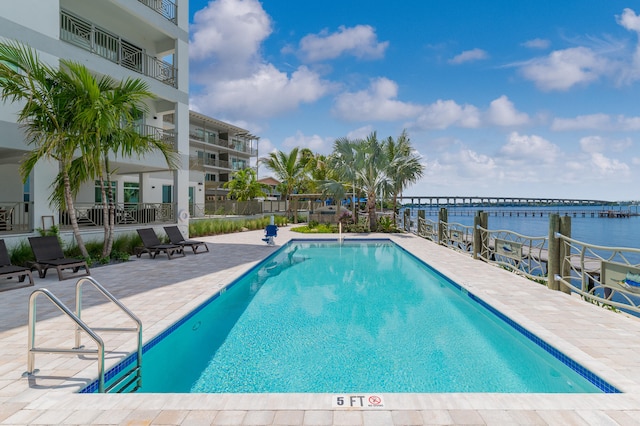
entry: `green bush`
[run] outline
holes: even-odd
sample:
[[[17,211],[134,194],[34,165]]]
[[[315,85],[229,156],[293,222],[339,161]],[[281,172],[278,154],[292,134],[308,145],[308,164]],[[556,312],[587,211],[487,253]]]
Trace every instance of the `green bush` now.
[[[31,247],[27,241],[21,241],[18,245],[9,250],[10,258],[13,265],[23,266],[27,266],[27,262],[35,260]]]
[[[290,230],[294,232],[305,233],[337,233],[338,229],[337,225],[331,224],[319,224],[313,227],[309,225],[305,225],[298,227],[293,228]]]

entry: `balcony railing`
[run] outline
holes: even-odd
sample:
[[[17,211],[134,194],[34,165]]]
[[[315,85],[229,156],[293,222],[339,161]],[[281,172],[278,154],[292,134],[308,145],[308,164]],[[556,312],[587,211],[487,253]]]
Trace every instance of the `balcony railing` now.
[[[0,233],[8,232],[29,232],[33,229],[32,216],[30,213],[30,208],[32,203],[19,201],[8,201],[0,201]]]
[[[177,87],[177,69],[171,64],[162,60],[144,53],[142,48],[123,40],[119,37],[65,11],[61,11],[61,22],[60,39],[111,61],[123,67],[155,79],[173,87]]]
[[[116,203],[115,210],[115,225],[125,225],[148,224],[173,222],[176,220],[175,207],[174,203]],[[74,208],[78,224],[80,227],[102,226],[104,222],[103,207],[101,204],[89,203],[75,203]],[[59,222],[61,227],[65,228],[71,225],[68,212],[62,210],[59,215]]]
[[[137,0],[141,3],[158,13],[171,22],[177,25],[177,5],[173,1],[169,0]]]
[[[178,149],[177,144],[177,138],[176,133],[172,130],[168,130],[148,125],[136,125],[138,133],[143,136],[148,136],[158,140],[161,140],[168,144],[176,150]]]
[[[203,142],[222,147],[226,148],[253,156],[257,155],[257,150],[249,147],[248,144],[238,141],[232,140],[230,143],[228,140],[219,138],[214,135],[207,135],[192,129],[189,134],[190,139],[201,142]]]

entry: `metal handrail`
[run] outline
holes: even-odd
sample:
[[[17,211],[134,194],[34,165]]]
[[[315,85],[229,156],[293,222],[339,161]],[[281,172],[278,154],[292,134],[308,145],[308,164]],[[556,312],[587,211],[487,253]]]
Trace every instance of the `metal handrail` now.
[[[33,291],[30,296],[29,301],[28,326],[28,362],[26,375],[33,375],[35,371],[35,353],[71,353],[94,354],[98,354],[98,368],[99,392],[104,392],[104,342],[91,328],[65,306],[59,299],[46,289],[42,288]],[[36,305],[37,295],[44,294],[54,305],[75,322],[78,328],[83,330],[93,339],[97,346],[97,349],[90,349],[74,348],[70,349],[52,348],[35,348]]]
[[[91,277],[82,277],[76,283],[76,314],[78,319],[81,320],[82,306],[82,285],[87,282],[91,283],[97,290],[118,307],[130,318],[136,323],[136,328],[130,328],[120,327],[112,328],[98,328],[94,327],[93,330],[109,332],[136,332],[138,336],[137,359],[136,367],[138,372],[141,370],[142,358],[142,321],[117,299],[96,280]],[[81,328],[77,326],[75,334],[75,343],[77,349],[81,348]],[[141,374],[137,375],[137,387],[141,387]]]

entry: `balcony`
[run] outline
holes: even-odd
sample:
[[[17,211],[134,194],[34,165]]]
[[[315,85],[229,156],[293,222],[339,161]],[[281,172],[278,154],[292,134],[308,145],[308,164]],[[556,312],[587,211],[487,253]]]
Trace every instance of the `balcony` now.
[[[91,52],[130,70],[155,79],[170,86],[177,87],[177,69],[171,64],[155,57],[144,53],[143,49],[128,42],[115,35],[65,11],[61,11],[61,22],[60,39],[83,49]]]
[[[173,1],[169,0],[137,0],[141,3],[158,13],[169,21],[177,25],[177,5]]]
[[[246,142],[235,140],[229,141],[221,138],[212,133],[205,133],[200,129],[191,129],[189,135],[191,140],[210,144],[216,146],[226,148],[233,151],[238,152],[252,156],[256,156],[258,150],[250,148]]]
[[[178,151],[177,142],[177,134],[172,130],[168,130],[160,128],[153,126],[140,124],[136,126],[136,130],[140,135],[145,136],[151,137],[157,140],[160,140],[171,146],[174,150]]]

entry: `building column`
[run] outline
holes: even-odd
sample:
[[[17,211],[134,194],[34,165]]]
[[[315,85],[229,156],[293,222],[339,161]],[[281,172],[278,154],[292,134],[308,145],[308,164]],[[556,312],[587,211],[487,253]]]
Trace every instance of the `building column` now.
[[[59,169],[57,161],[40,160],[33,169],[32,174],[31,196],[33,201],[33,209],[32,213],[34,230],[45,226],[49,228],[51,224],[49,218],[53,217],[53,223],[59,227],[59,219],[58,211],[49,205],[49,198],[53,190],[51,186],[52,182],[55,182]],[[45,223],[43,226],[43,217],[45,217]]]

